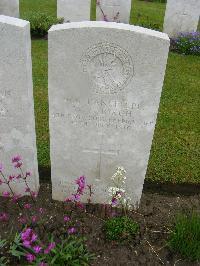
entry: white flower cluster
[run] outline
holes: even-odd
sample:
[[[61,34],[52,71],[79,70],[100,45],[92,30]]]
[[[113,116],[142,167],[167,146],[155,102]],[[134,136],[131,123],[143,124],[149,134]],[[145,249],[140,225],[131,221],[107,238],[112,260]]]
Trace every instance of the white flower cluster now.
[[[111,179],[113,180],[117,180],[115,181],[125,183],[126,178],[125,173],[126,175],[126,170],[122,167],[117,167],[116,172],[112,177]]]
[[[117,167],[115,174],[110,178],[113,180],[114,186],[109,187],[108,190],[109,195],[111,198],[111,199],[110,203],[116,205],[121,206],[126,209],[132,209],[132,207],[130,203],[131,202],[131,198],[126,196],[125,183],[126,178],[125,173],[126,175],[126,170],[122,167]]]
[[[116,199],[120,199],[125,192],[125,189],[116,187],[109,187],[108,191],[110,196],[113,197],[114,195]]]

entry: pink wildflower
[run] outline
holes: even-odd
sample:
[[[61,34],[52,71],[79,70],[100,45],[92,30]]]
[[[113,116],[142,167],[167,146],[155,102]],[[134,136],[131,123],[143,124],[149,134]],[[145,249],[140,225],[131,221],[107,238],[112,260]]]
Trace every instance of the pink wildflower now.
[[[28,172],[27,171],[25,175],[26,177],[31,176],[31,172],[29,171]]]
[[[69,216],[65,216],[64,219],[65,223],[66,222],[70,221],[70,217]]]
[[[18,162],[14,164],[15,169],[16,168],[20,168],[22,166],[22,162]]]
[[[2,196],[6,198],[10,196],[10,192],[6,191],[5,190],[2,194]]]
[[[43,208],[39,208],[39,213],[42,214],[44,213],[44,209]]]
[[[30,192],[30,188],[26,187],[25,192]]]
[[[50,250],[48,248],[44,250],[44,254],[49,254],[50,252]]]
[[[84,204],[80,202],[77,202],[76,205],[78,208],[83,209],[84,209]]]
[[[20,199],[22,195],[20,194],[17,195],[16,193],[12,198],[12,200],[15,204],[18,200],[19,199]]]
[[[0,213],[0,221],[5,222],[7,222],[9,219],[9,215],[6,213]]]
[[[17,155],[12,158],[12,163],[17,163],[22,160],[21,156],[19,155]]]
[[[55,242],[51,242],[53,243],[50,243],[46,249],[44,250],[44,254],[49,254],[51,250],[55,248],[56,245]]]
[[[4,183],[0,178],[0,185],[2,185]]]
[[[74,234],[76,231],[77,230],[73,227],[72,227],[68,229],[68,234]]]
[[[24,204],[24,207],[23,205],[24,209],[31,209],[31,204],[27,203],[28,204]]]
[[[21,238],[23,241],[29,239],[31,234],[33,233],[31,232],[33,232],[31,228],[28,228],[21,233]]]
[[[85,178],[86,180],[85,176],[82,176],[80,177],[75,181],[78,186],[78,192],[77,190],[78,194],[81,194],[82,195],[84,191],[86,183],[85,185]]]
[[[36,258],[36,256],[30,253],[28,253],[27,255],[26,253],[26,258],[28,262],[32,263]]]
[[[41,252],[42,248],[42,246],[41,248],[38,244],[37,246],[34,246],[33,249],[37,255],[38,254]]]
[[[31,219],[34,224],[37,220],[37,216],[32,216],[32,219]]]
[[[112,198],[111,206],[112,204],[112,206],[116,206],[118,202],[116,198]]]
[[[23,224],[26,224],[26,218],[25,217],[21,217],[17,219],[19,220],[18,221]]]
[[[11,175],[8,177],[9,181],[11,181],[16,177],[13,175]]]
[[[38,194],[37,192],[32,191],[31,193],[32,197],[37,198]]]
[[[23,242],[23,246],[27,248],[31,248],[31,242],[27,240],[26,240],[24,241]]]
[[[50,251],[55,248],[56,245],[55,242],[51,242],[48,247],[48,248]]]
[[[31,242],[35,242],[37,239],[37,235],[36,234],[32,234],[31,238]]]
[[[19,175],[16,176],[16,179],[20,179],[22,177],[20,173]]]

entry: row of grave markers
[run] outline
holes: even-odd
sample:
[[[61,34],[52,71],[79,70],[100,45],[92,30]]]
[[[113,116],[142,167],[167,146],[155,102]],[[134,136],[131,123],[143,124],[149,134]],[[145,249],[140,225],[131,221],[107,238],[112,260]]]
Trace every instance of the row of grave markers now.
[[[166,9],[164,23],[163,32],[167,33],[169,36],[173,36],[180,32],[192,32],[197,30],[199,20],[200,12],[200,0],[167,0],[167,4]],[[96,9],[96,21],[110,21],[125,23],[129,23],[130,14],[131,8],[131,0],[97,0]],[[57,0],[57,16],[64,18],[65,22],[71,22],[90,21],[90,14],[91,0]],[[0,0],[0,14],[2,14],[15,17],[19,17],[19,0]]]
[[[111,177],[117,167],[122,165],[127,171],[127,192],[134,205],[140,201],[156,120],[167,60],[169,47],[169,39],[166,34],[126,24],[107,22],[91,22],[77,22],[55,25],[49,30],[48,69],[50,141],[51,173],[53,199],[62,200],[67,196],[74,192],[74,180],[83,174],[87,177],[88,183],[92,184],[95,195],[94,202],[101,203],[108,202],[108,188],[111,184]],[[10,166],[10,159],[13,155],[20,154],[24,160],[24,167],[30,170],[33,174],[30,184],[31,189],[37,191],[39,187],[34,111],[31,53],[30,24],[26,21],[1,15],[0,20],[0,126],[0,160],[4,165],[7,174],[16,174]],[[14,192],[23,193],[20,183],[12,183]],[[4,185],[0,185],[0,191],[5,190]]]

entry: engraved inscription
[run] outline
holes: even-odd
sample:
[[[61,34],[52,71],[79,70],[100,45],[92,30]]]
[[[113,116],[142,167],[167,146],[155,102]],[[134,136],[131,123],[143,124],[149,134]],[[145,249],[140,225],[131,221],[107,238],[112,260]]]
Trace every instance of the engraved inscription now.
[[[92,81],[94,93],[99,94],[115,94],[120,92],[124,90],[124,89],[128,84],[132,78],[134,73],[134,69],[132,59],[128,52],[116,44],[104,42],[106,43],[99,43],[91,47],[86,51],[81,60],[83,68],[83,71],[88,73]]]
[[[137,121],[140,114],[143,109],[139,104],[121,99],[114,100],[110,99],[88,98],[84,101],[79,98],[67,98],[63,99],[68,109],[62,112],[57,112],[53,113],[53,118],[58,119],[63,119],[67,122],[72,126],[84,128],[85,127],[97,128],[102,129],[112,129],[123,130],[128,131],[136,127],[151,127],[154,125],[154,121]]]

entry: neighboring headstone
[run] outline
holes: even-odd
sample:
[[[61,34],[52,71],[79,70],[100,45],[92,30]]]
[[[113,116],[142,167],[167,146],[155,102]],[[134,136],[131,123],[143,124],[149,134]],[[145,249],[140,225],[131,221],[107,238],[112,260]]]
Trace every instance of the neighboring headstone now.
[[[0,0],[0,15],[4,15],[13,17],[17,17],[18,19],[19,15],[19,0]]]
[[[166,34],[130,25],[110,22],[81,22],[53,26],[49,31],[49,97],[50,119],[51,164],[53,199],[62,200],[74,191],[74,180],[81,175],[86,175],[88,182],[94,189],[94,202],[103,203],[108,202],[108,188],[111,184],[111,177],[118,166],[123,166],[127,171],[127,192],[135,205],[140,200],[154,131],[169,49],[169,39]]]
[[[32,171],[32,177],[28,178],[29,184],[33,191],[37,191],[39,187],[39,183],[37,159],[36,140],[34,114],[33,94],[32,75],[31,49],[30,28],[30,23],[26,21],[11,17],[0,15],[0,87],[0,161],[4,166],[4,170],[7,176],[8,175],[20,173],[12,166],[11,159],[14,155],[19,155],[22,157],[24,164],[24,170]],[[24,187],[21,183],[16,182],[12,183],[13,190],[17,193],[25,194]],[[0,187],[0,193],[4,190],[6,186],[2,185]]]
[[[198,23],[200,14],[200,0],[168,0],[165,15],[164,23],[164,27],[163,31],[169,35],[171,37],[175,36],[180,32],[193,32],[197,30]]]
[[[86,21],[90,20],[90,10],[91,0],[57,0],[57,16],[58,18],[63,17],[65,22],[73,22]]]
[[[119,22],[124,23],[129,23],[130,18],[131,4],[131,0],[97,0],[96,9],[96,20],[99,21]]]

